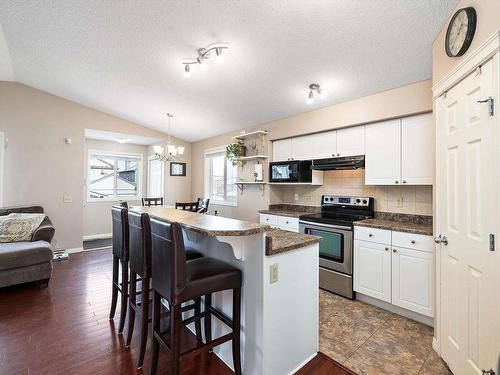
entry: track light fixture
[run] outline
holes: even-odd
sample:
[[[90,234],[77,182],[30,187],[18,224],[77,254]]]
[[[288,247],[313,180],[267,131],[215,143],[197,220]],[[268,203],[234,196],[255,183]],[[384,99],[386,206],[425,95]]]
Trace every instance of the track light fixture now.
[[[201,71],[205,71],[208,69],[208,65],[207,61],[213,56],[215,51],[215,61],[219,64],[223,64],[225,59],[223,54],[223,50],[229,48],[229,43],[213,43],[208,46],[197,50],[198,56],[195,58],[191,58],[185,59],[181,62],[184,66],[184,76],[188,79],[191,75],[191,65],[199,65]]]
[[[308,104],[313,104],[314,102],[314,92],[315,92],[319,95],[321,99],[325,99],[327,95],[326,91],[325,91],[321,89],[319,84],[315,83],[313,83],[309,85],[309,91],[310,89],[306,102]]]

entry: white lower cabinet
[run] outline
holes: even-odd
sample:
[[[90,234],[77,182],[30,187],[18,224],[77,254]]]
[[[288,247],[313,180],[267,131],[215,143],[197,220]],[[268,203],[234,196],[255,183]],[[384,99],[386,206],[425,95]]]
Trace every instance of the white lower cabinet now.
[[[260,214],[260,224],[264,224],[272,226],[270,227],[299,233],[299,222],[298,218],[292,217],[275,215],[271,214]]]
[[[354,248],[354,290],[364,294],[387,302],[391,302],[391,257],[390,246],[372,242],[356,240]]]
[[[354,254],[354,291],[390,303],[394,305],[426,316],[433,317],[434,280],[434,258],[432,237],[428,236],[391,231],[392,235],[387,237],[386,230],[359,227],[355,229]],[[376,238],[384,238],[384,243],[374,242]],[[401,244],[408,244],[409,248],[398,246]],[[368,231],[372,236],[367,235]]]
[[[393,282],[392,289],[392,304],[428,316],[433,316],[433,254],[428,252],[397,247],[392,247],[392,278]]]

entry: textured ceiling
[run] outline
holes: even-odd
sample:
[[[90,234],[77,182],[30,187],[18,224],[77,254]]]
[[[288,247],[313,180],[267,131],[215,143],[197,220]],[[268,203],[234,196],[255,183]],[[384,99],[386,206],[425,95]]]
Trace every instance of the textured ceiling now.
[[[19,82],[161,131],[166,131],[166,112],[173,112],[172,135],[192,141],[345,101],[387,89],[430,78],[432,42],[456,4],[457,0],[336,0],[255,0],[153,1],[48,0],[34,1],[0,0],[0,23],[3,27],[10,55],[14,77]],[[196,49],[217,41],[232,43],[224,65],[217,65],[211,61],[207,72],[195,71],[190,79],[183,78],[181,60],[194,55]],[[305,104],[308,83],[317,82],[330,93],[326,100],[318,100],[311,106]]]

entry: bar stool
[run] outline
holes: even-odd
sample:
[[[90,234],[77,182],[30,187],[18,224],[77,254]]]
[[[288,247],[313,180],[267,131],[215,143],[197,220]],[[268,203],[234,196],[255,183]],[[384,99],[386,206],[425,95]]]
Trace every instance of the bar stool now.
[[[129,280],[128,279],[129,241],[127,208],[113,206],[111,210],[112,218],[112,244],[113,260],[112,291],[112,299],[109,317],[110,321],[114,319],[117,303],[118,293],[120,293],[120,298],[121,302],[118,334],[122,334],[124,326],[127,309],[128,291]],[[121,264],[121,280],[119,280],[119,267]]]
[[[198,202],[176,202],[175,204],[175,208],[178,209],[185,210],[193,212],[197,212],[198,208]]]
[[[240,340],[241,294],[242,275],[240,270],[228,264],[213,258],[205,257],[186,262],[184,254],[184,246],[181,228],[178,223],[169,223],[153,218],[151,222],[152,238],[152,273],[153,309],[152,324],[153,328],[152,347],[152,363],[150,375],[156,375],[158,364],[160,345],[169,351],[171,356],[170,367],[170,375],[180,375],[180,360],[193,355],[202,350],[209,350],[225,342],[232,340],[232,347],[235,375],[241,375]],[[184,325],[194,322],[198,322],[205,317],[205,343],[198,343],[196,347],[181,353],[181,331]],[[233,315],[232,320],[222,313],[211,306],[211,293],[229,289],[233,289]],[[204,311],[184,320],[182,318],[183,308],[181,304],[187,301],[201,297],[206,296],[206,305]],[[215,316],[231,328],[232,332],[213,340],[211,336],[211,315]],[[161,298],[166,299],[170,305],[169,327],[165,330],[161,330]]]
[[[145,206],[151,207],[152,206],[162,206],[163,204],[163,197],[156,197],[158,198],[152,197],[145,197],[147,198],[142,198],[142,205]]]
[[[130,279],[129,308],[129,316],[126,348],[130,347],[135,321],[136,311],[141,315],[141,337],[139,354],[137,362],[137,369],[142,368],[147,343],[149,316],[151,265],[151,236],[150,219],[148,214],[128,211],[129,235],[129,257]],[[185,261],[204,257],[201,253],[195,250],[184,253]],[[141,281],[141,300],[137,302],[137,283]],[[192,306],[196,313],[199,313],[201,303],[199,299]],[[197,324],[196,329],[200,341],[201,339],[201,324]]]

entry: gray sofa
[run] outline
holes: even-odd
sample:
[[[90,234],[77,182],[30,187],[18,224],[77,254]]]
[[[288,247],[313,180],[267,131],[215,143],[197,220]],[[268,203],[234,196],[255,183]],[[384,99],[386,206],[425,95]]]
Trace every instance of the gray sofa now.
[[[55,230],[50,219],[46,216],[41,224],[34,232],[30,241],[6,243],[0,243],[0,288],[13,285],[31,282],[35,282],[41,286],[46,286],[52,274],[52,263],[53,255],[51,243],[55,233]],[[20,207],[0,208],[0,215],[7,215],[11,213],[44,213],[42,206],[31,206],[29,207]]]

